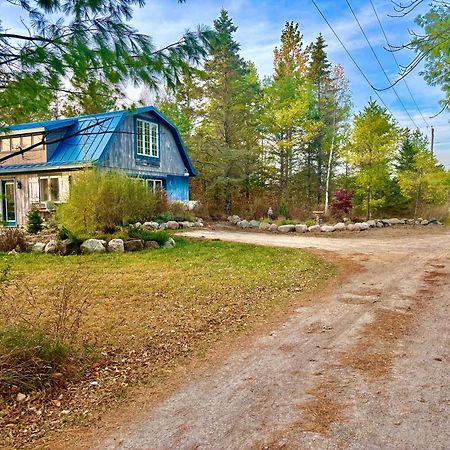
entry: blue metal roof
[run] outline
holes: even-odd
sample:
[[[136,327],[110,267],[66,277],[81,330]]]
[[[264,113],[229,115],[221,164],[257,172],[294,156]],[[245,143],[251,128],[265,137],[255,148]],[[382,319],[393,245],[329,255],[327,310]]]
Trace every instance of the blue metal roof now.
[[[65,131],[64,138],[57,137],[54,143],[57,147],[51,154],[48,162],[43,163],[0,166],[0,173],[10,173],[20,171],[32,171],[69,165],[92,164],[105,157],[116,132],[126,116],[148,112],[153,113],[170,128],[178,147],[183,161],[191,176],[196,176],[197,173],[192,164],[180,134],[176,126],[153,106],[136,109],[102,113],[74,118],[21,124],[10,126],[9,130],[16,131],[37,128],[43,128],[48,132],[58,130]],[[50,132],[47,139],[47,145],[53,144]]]

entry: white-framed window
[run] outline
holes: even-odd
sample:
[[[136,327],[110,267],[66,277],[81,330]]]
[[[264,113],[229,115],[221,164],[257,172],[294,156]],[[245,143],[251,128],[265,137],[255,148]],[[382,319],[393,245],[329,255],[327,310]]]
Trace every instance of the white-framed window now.
[[[158,179],[147,179],[145,180],[149,189],[150,190],[154,192],[158,189],[163,189],[163,184],[162,180]]]
[[[60,201],[59,176],[49,176],[47,177],[39,177],[39,194],[40,202],[49,202],[47,201],[56,202]]]
[[[137,155],[159,158],[159,139],[158,124],[147,120],[137,119]]]

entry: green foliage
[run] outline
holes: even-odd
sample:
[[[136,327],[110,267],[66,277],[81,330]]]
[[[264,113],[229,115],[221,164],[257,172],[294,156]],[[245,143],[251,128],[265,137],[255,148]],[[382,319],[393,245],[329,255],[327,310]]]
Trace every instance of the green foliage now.
[[[27,217],[27,229],[28,233],[35,234],[41,231],[43,227],[43,223],[44,221],[41,216],[39,211],[36,209],[31,209],[28,214]]]
[[[415,33],[410,45],[418,54],[419,59],[425,59],[425,68],[421,73],[429,84],[433,86],[440,86],[443,92],[444,97],[441,101],[443,108],[449,109],[450,105],[450,47],[449,43],[450,37],[450,16],[448,3],[444,2],[437,2],[431,5],[430,9],[426,14],[417,16],[416,23],[424,29],[424,35]]]
[[[59,207],[57,213],[57,224],[77,235],[91,235],[97,231],[111,232],[128,222],[137,221],[145,221],[157,215],[161,206],[156,195],[150,191],[140,179],[132,178],[119,171],[103,171],[96,169],[92,169],[83,172],[74,177],[67,202]]]
[[[305,225],[309,227],[315,225],[316,225],[316,221],[313,219],[309,219],[305,220]]]
[[[384,205],[383,188],[390,178],[391,165],[398,145],[401,141],[402,133],[395,121],[385,109],[377,105],[375,101],[370,101],[363,111],[355,116],[351,140],[348,151],[348,160],[356,170],[356,180],[358,185],[355,200],[363,193],[365,198],[367,218],[370,220],[373,208],[379,208]]]
[[[286,219],[290,218],[289,217],[289,213],[288,204],[286,198],[283,197],[281,200],[279,208],[280,214],[281,215]]]
[[[145,241],[156,241],[161,247],[168,241],[170,237],[170,233],[164,230],[155,231],[151,231],[140,228],[135,228],[128,231],[128,235],[132,238],[139,239]]]
[[[280,225],[289,225],[297,223],[293,220],[289,219],[283,219],[282,221],[281,219]]]
[[[58,92],[69,93],[78,92],[76,86],[67,88],[64,84],[67,80],[95,80],[103,86],[113,85],[120,86],[128,82],[141,83],[154,88],[162,78],[170,89],[179,83],[180,77],[190,71],[190,67],[197,64],[206,56],[210,41],[214,40],[214,33],[202,27],[195,31],[187,31],[179,41],[160,50],[155,48],[150,37],[139,32],[129,25],[134,6],[143,6],[143,0],[119,0],[115,1],[97,0],[82,1],[74,0],[24,0],[11,3],[10,13],[17,15],[29,32],[12,34],[0,23],[0,77],[2,81],[0,91],[0,125],[47,118],[51,115],[51,105]]]

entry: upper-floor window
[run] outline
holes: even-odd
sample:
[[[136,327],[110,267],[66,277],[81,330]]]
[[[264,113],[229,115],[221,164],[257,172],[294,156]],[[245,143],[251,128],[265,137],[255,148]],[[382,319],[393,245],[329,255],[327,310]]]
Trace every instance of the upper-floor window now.
[[[0,152],[12,152],[17,151],[21,149],[25,149],[33,145],[43,143],[43,133],[30,133],[22,135],[7,135],[0,137]],[[42,149],[42,146],[38,146],[33,148],[33,150],[38,149]]]
[[[137,154],[143,156],[158,158],[159,156],[159,141],[158,124],[156,123],[140,119],[137,119]]]

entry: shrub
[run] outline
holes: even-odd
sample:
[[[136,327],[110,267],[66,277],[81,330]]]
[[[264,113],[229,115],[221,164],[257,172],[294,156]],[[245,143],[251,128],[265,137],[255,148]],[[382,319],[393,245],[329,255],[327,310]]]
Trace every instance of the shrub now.
[[[157,231],[151,231],[139,228],[134,229],[130,229],[128,233],[130,237],[138,239],[145,241],[155,241],[161,246],[165,244],[169,240],[170,236],[169,232],[163,230]]]
[[[36,209],[31,209],[28,214],[27,217],[27,229],[28,233],[35,234],[41,231],[43,227],[43,223],[44,221],[41,216],[39,211]]]
[[[281,216],[282,215],[285,219],[289,219],[289,211],[287,202],[285,198],[283,197],[280,202],[279,211]]]
[[[0,229],[0,252],[8,252],[13,250],[22,251],[20,252],[26,251],[28,246],[23,231],[17,228],[10,228],[4,227]]]
[[[305,225],[309,227],[315,225],[316,225],[316,221],[313,219],[309,219],[305,220]]]
[[[338,189],[334,194],[332,200],[330,204],[330,211],[334,218],[340,219],[345,216],[349,213],[353,206],[353,202],[354,192],[346,189]]]
[[[74,179],[67,202],[59,207],[57,213],[58,226],[62,226],[76,234],[91,234],[96,231],[111,232],[131,221],[143,221],[156,215],[161,211],[162,203],[162,194],[156,194],[150,191],[146,185],[140,179],[132,178],[119,171],[101,171],[97,169],[91,169],[78,174]]]
[[[288,225],[295,224],[295,221],[294,221],[290,219],[284,219],[282,220],[281,220],[280,224],[283,225]]]

